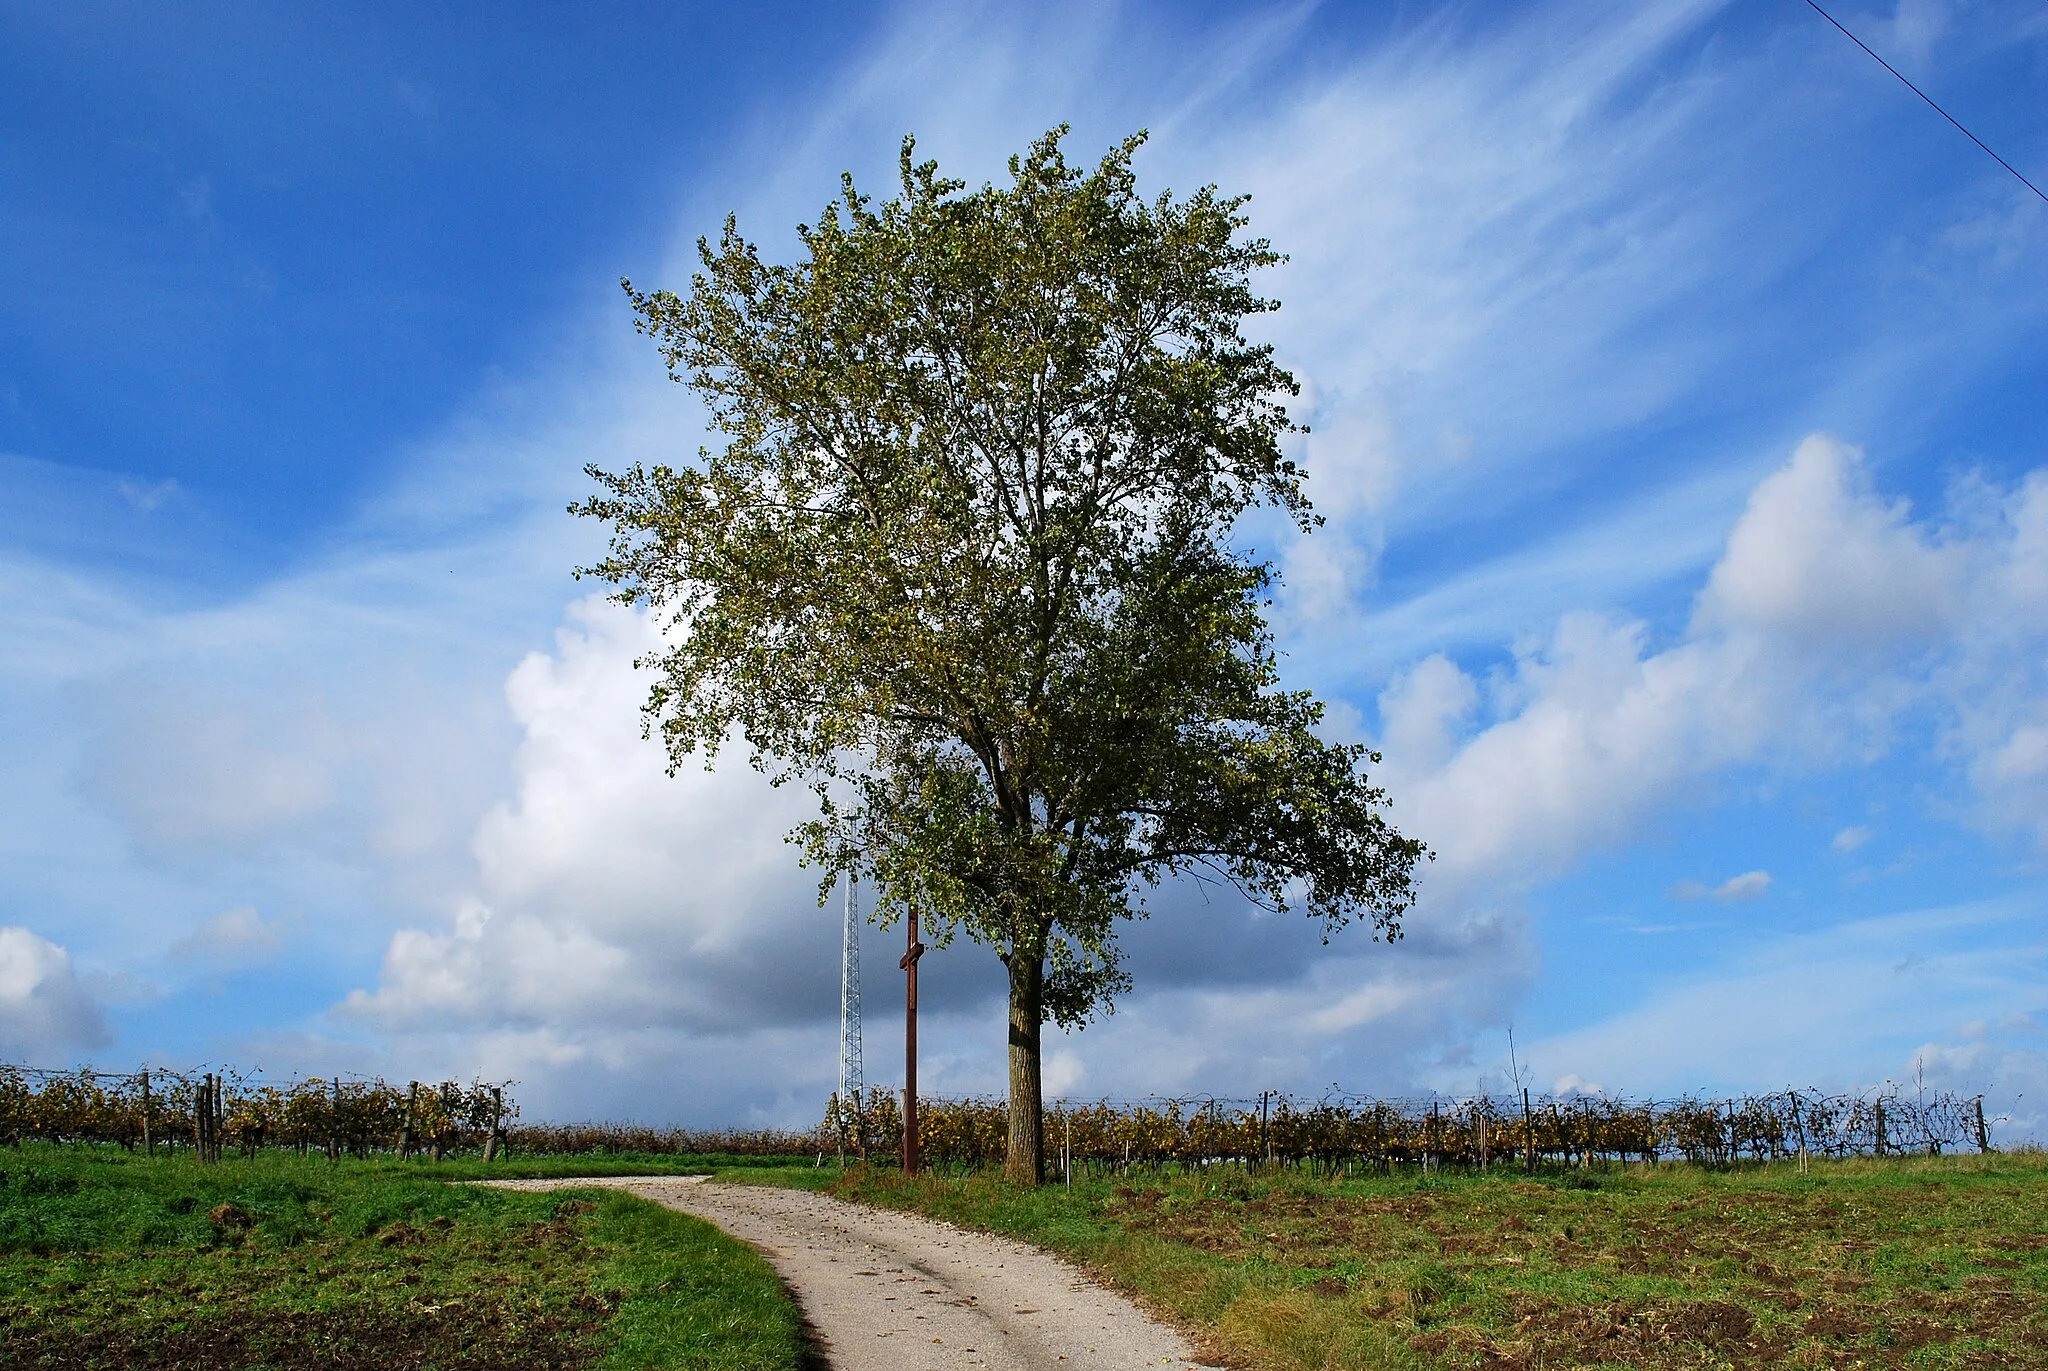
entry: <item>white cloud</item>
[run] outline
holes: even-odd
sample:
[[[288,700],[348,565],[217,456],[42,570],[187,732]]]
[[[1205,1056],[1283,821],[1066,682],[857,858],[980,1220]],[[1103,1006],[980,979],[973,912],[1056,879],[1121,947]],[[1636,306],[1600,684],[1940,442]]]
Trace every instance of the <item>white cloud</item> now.
[[[19,926],[0,926],[0,1060],[36,1065],[65,1065],[57,1057],[76,1048],[104,1046],[110,1037],[100,1010],[80,982],[66,949]]]
[[[2027,900],[2006,900],[1971,906],[1908,912],[1770,939],[1718,967],[1646,989],[1639,1003],[1589,1024],[1528,1044],[1527,1057],[1541,1071],[1596,1077],[1628,1093],[1813,1085],[1841,1088],[1907,1078],[1918,1038],[1929,1024],[1955,1024],[2048,1008],[2040,979],[2047,952],[2035,934],[2038,913]],[[1965,1073],[1951,1070],[1942,1082],[1961,1086]]]
[[[1949,626],[1956,612],[1962,563],[1957,550],[1936,545],[1910,518],[1906,504],[1877,497],[1864,474],[1862,452],[1827,434],[1814,434],[1800,444],[1789,463],[1757,486],[1700,598],[1696,626],[1773,637],[1793,650],[1856,655],[1928,641]]]
[[[269,960],[283,949],[289,925],[295,921],[274,918],[266,920],[254,906],[243,905],[226,910],[211,917],[171,946],[169,955],[173,961],[194,961],[220,966],[248,966]]]
[[[1069,1050],[1046,1051],[1042,1069],[1042,1087],[1049,1097],[1070,1098],[1075,1096],[1087,1078],[1086,1067],[1077,1053]]]
[[[1761,870],[1753,870],[1731,878],[1713,890],[1714,898],[1725,901],[1744,901],[1758,898],[1767,892],[1772,883],[1772,878],[1769,873]]]
[[[317,690],[186,693],[174,686],[129,702],[102,737],[93,769],[94,787],[112,802],[146,846],[162,850],[200,845],[244,845],[316,817],[336,800],[338,755],[346,746],[336,720]]]
[[[1710,898],[1724,902],[1734,902],[1755,899],[1766,893],[1773,881],[1768,872],[1757,870],[1737,875],[1714,887],[1710,887],[1695,881],[1681,881],[1673,887],[1672,893],[1676,898],[1687,900]]]
[[[477,886],[444,932],[403,929],[391,941],[378,987],[349,997],[348,1015],[391,1027],[540,1026],[568,1035],[658,1026],[715,1036],[822,1018],[835,1011],[832,917],[816,907],[815,888],[782,836],[805,811],[808,792],[775,789],[730,753],[715,772],[690,764],[670,778],[661,747],[641,737],[639,709],[648,681],[631,663],[658,643],[646,616],[594,598],[575,605],[554,655],[531,654],[511,675],[505,692],[525,736],[516,757],[517,799],[492,810],[476,832]]]
[[[1853,853],[1867,843],[1872,835],[1872,830],[1867,826],[1850,826],[1839,830],[1834,836],[1830,844],[1833,851],[1843,854]]]
[[[1970,533],[1941,537],[1870,487],[1855,448],[1816,434],[1756,488],[1709,575],[1687,633],[1668,647],[1653,650],[1644,624],[1584,613],[1565,616],[1547,638],[1518,649],[1511,668],[1480,679],[1435,656],[1397,678],[1379,697],[1388,779],[1408,824],[1440,853],[1429,877],[1434,899],[1454,902],[1474,888],[1524,887],[1565,870],[1584,853],[1626,839],[1686,785],[1735,765],[1760,764],[1788,773],[1875,761],[1894,747],[1897,722],[1909,710],[1935,709],[1988,822],[2048,832],[2048,730],[2030,721],[2048,710],[2039,659],[2048,648],[2048,624],[2012,587],[2036,577],[2043,480],[2037,473]],[[1727,900],[1760,894],[1769,877],[1753,872],[1708,893]]]
[[[178,482],[171,477],[152,483],[144,483],[129,479],[121,479],[116,486],[117,493],[135,510],[145,515],[152,514],[168,500],[181,492]]]

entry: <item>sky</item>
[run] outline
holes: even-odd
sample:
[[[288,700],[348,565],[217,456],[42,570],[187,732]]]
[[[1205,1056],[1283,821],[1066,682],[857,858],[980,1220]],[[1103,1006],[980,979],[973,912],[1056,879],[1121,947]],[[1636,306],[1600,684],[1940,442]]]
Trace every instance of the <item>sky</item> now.
[[[1261,284],[1284,308],[1254,323],[1302,383],[1300,447],[1323,528],[1254,522],[1243,535],[1284,577],[1273,611],[1286,680],[1327,700],[1332,736],[1373,744],[1397,824],[1436,852],[1398,944],[1261,913],[1214,884],[1169,886],[1124,934],[1136,987],[1107,1019],[1048,1040],[1048,1090],[1073,1097],[1535,1089],[1643,1095],[1918,1084],[1979,1094],[2006,1137],[2048,1133],[2048,206],[1797,0],[1510,4],[638,5],[23,5],[0,8],[0,1060],[48,1067],[231,1064],[272,1074],[512,1079],[527,1117],[745,1126],[814,1123],[836,1076],[839,921],[782,837],[806,810],[735,759],[672,776],[639,727],[649,623],[574,577],[603,534],[564,510],[592,489],[583,467],[691,459],[703,414],[634,330],[618,282],[678,289],[727,214],[778,260],[848,172],[887,195],[902,136],[974,185],[1055,123],[1083,160],[1142,127],[1141,186],[1248,194],[1252,230],[1289,255]],[[2036,184],[2048,185],[2048,5],[1842,0],[1833,14]],[[1001,966],[964,942],[924,959],[921,1084],[944,1095],[1002,1090]],[[901,1082],[899,932],[863,939],[868,1080]]]

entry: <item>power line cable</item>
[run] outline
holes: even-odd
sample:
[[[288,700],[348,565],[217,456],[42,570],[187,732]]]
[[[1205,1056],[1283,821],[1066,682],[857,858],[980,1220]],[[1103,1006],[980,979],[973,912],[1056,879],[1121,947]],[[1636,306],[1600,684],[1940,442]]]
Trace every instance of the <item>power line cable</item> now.
[[[1813,0],[1804,0],[1811,8],[1877,62],[2043,201],[2048,203],[2048,195],[2022,174],[1917,86]]]

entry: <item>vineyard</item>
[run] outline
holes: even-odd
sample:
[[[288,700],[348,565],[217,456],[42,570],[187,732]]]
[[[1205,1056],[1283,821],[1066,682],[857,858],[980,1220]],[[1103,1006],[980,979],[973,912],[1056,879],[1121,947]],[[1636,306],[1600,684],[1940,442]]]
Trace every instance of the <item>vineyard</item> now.
[[[111,1144],[150,1151],[188,1149],[203,1160],[218,1160],[229,1148],[248,1156],[272,1147],[336,1157],[391,1151],[405,1157],[417,1152],[436,1160],[458,1149],[493,1156],[507,1144],[518,1109],[499,1085],[413,1082],[401,1088],[376,1079],[304,1079],[278,1085],[235,1071],[185,1073],[156,1069],[133,1073],[67,1072],[0,1066],[0,1143],[31,1141]]]
[[[281,1084],[264,1082],[257,1073],[148,1071],[113,1073],[0,1066],[0,1146],[30,1141],[107,1144],[218,1159],[229,1149],[248,1156],[269,1148],[338,1157],[480,1155],[487,1161],[503,1155],[654,1154],[785,1156],[814,1152],[818,1138],[810,1131],[661,1129],[627,1124],[523,1124],[507,1083],[389,1083],[377,1078],[307,1078]]]
[[[1632,1101],[1601,1096],[1403,1101],[1335,1095],[1307,1101],[1274,1091],[1249,1101],[1200,1098],[1098,1103],[1051,1102],[1046,1115],[1046,1154],[1070,1171],[1164,1165],[1283,1164],[1328,1169],[1588,1165],[1599,1161],[1682,1161],[1702,1165],[1817,1157],[1924,1155],[1991,1149],[1981,1096],[1887,1090],[1854,1095],[1789,1092],[1716,1100]],[[1002,1164],[1008,1117],[1002,1099],[919,1101],[919,1141],[922,1157],[933,1166],[972,1169]],[[842,1109],[834,1096],[819,1129],[831,1148],[865,1156],[888,1156],[901,1147],[901,1111],[893,1095],[873,1089],[859,1107]]]
[[[1380,1100],[1334,1094],[1310,1101],[1274,1091],[1255,1099],[1198,1098],[1089,1103],[1051,1101],[1047,1111],[1047,1153],[1070,1172],[1170,1165],[1280,1164],[1329,1170],[1567,1165],[1678,1160],[1701,1165],[1823,1157],[1922,1155],[1989,1150],[1992,1141],[1980,1096],[1889,1090],[1852,1095],[1789,1092],[1716,1100],[1635,1101],[1601,1096]],[[625,1124],[522,1124],[506,1083],[395,1084],[372,1078],[310,1078],[279,1084],[238,1072],[62,1072],[0,1066],[0,1145],[36,1141],[190,1151],[205,1160],[275,1148],[328,1156],[569,1155],[608,1154],[891,1157],[901,1148],[901,1114],[894,1094],[878,1089],[844,1110],[835,1096],[817,1129],[704,1131]],[[1006,1110],[1001,1099],[920,1100],[920,1148],[926,1163],[947,1170],[1000,1165],[1008,1136]]]

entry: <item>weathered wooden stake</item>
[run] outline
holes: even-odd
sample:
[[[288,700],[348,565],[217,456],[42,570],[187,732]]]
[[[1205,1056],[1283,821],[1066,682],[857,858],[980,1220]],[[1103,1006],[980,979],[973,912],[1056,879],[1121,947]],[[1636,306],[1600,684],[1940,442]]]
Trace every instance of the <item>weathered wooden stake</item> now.
[[[484,1160],[487,1164],[496,1160],[500,1144],[500,1132],[503,1113],[502,1092],[500,1087],[492,1087],[493,1110],[491,1126],[484,1153]]]
[[[907,914],[908,947],[899,964],[906,973],[906,1055],[903,1115],[902,1166],[905,1175],[915,1175],[919,1167],[919,1146],[917,1120],[917,964],[926,949],[919,939],[919,913],[914,903]]]
[[[409,1159],[412,1141],[411,1134],[413,1120],[415,1113],[419,1084],[416,1080],[410,1082],[408,1090],[398,1143],[399,1159],[403,1162]]]
[[[1536,1152],[1531,1105],[1528,1088],[1522,1087],[1522,1099],[1525,1127],[1525,1170],[1533,1172],[1536,1165]]]
[[[154,1152],[154,1141],[152,1129],[152,1103],[150,1073],[146,1067],[141,1074],[142,1139],[146,1155],[153,1158]]]
[[[1974,1099],[1974,1110],[1976,1139],[1980,1154],[1989,1152],[1988,1132],[1983,1107],[1983,1098],[1981,1094]]]

